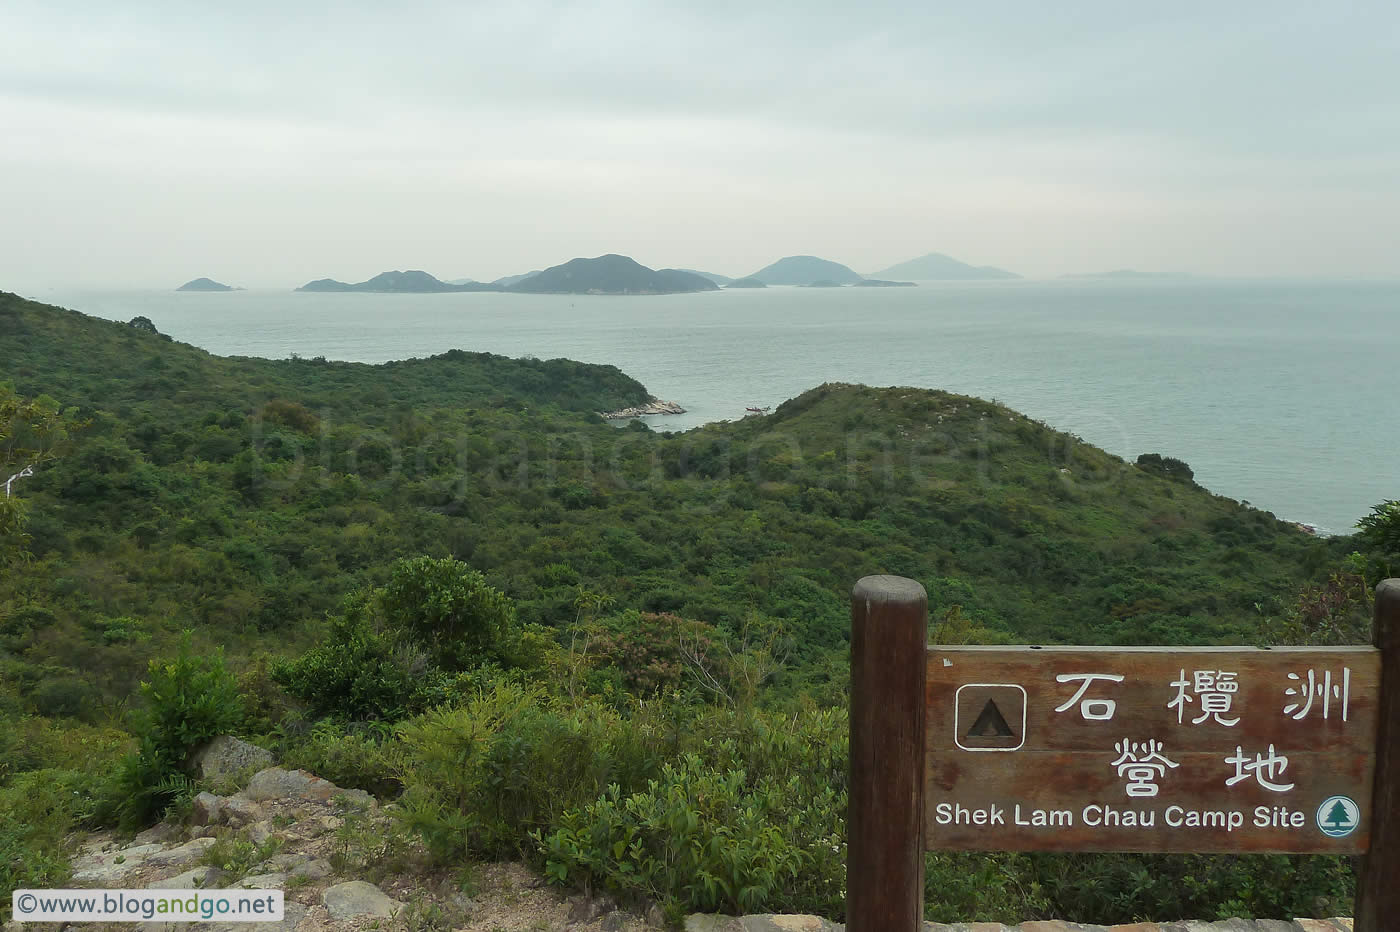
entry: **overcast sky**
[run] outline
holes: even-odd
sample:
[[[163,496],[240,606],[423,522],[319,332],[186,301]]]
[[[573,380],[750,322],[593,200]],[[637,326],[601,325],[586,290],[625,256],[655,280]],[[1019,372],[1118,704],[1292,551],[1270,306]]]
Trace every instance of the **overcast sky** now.
[[[932,250],[1038,277],[1125,267],[1216,275],[1400,277],[1400,4],[1327,2],[851,3],[616,2],[345,3],[0,1],[0,290],[88,286],[171,287],[201,274],[246,287],[291,287],[322,276],[358,282],[391,267],[485,280],[605,252],[629,253],[643,263],[743,275],[785,254],[818,254],[867,273]]]

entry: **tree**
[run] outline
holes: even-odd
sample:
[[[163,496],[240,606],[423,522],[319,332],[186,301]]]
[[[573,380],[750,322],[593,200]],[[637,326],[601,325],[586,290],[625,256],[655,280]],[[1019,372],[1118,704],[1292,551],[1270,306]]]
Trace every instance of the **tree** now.
[[[1400,501],[1390,500],[1373,506],[1371,514],[1364,517],[1357,524],[1361,537],[1371,549],[1381,554],[1400,554]]]
[[[1194,473],[1187,463],[1182,460],[1153,453],[1140,454],[1135,464],[1142,469],[1172,480],[1194,485]]]
[[[24,510],[17,496],[17,486],[45,464],[57,458],[71,447],[72,435],[89,423],[80,419],[76,408],[63,409],[55,399],[45,395],[30,399],[22,398],[9,383],[0,383],[0,482],[5,487],[0,495],[0,542],[9,537],[21,537],[25,521]],[[14,550],[0,546],[0,562]]]

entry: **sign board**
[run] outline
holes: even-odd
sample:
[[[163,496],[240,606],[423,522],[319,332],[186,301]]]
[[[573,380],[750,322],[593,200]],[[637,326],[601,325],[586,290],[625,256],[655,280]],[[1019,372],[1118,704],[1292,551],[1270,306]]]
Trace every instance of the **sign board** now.
[[[1365,853],[1370,840],[1380,689],[1381,652],[1371,647],[1325,649],[928,647],[925,692],[924,844],[927,849],[1043,851]]]

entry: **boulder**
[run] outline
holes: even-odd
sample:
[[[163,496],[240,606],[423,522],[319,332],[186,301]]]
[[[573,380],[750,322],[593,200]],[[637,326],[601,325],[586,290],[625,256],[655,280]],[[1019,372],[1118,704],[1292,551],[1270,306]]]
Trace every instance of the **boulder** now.
[[[100,851],[89,848],[73,862],[72,880],[75,886],[118,887],[121,879],[143,866],[149,858],[164,850],[159,843],[133,846],[117,850]]]
[[[303,770],[288,770],[278,767],[272,767],[256,773],[241,794],[243,798],[257,802],[272,800],[297,800],[327,802],[334,796],[349,793],[330,782]]]
[[[202,858],[207,851],[217,840],[212,837],[202,837],[190,841],[178,847],[166,849],[150,854],[145,860],[146,865],[166,868],[181,867],[192,864]]]
[[[193,868],[175,876],[152,881],[147,884],[147,889],[211,889],[217,886],[218,882],[223,876],[223,872],[210,866],[205,865]]]
[[[236,828],[263,820],[265,816],[261,806],[252,800],[236,796],[223,799],[219,819]]]
[[[323,902],[332,920],[343,920],[366,916],[380,918],[390,918],[400,910],[403,904],[389,897],[374,885],[363,881],[350,881],[327,888],[323,894]]]
[[[286,873],[274,872],[247,876],[238,881],[235,886],[242,889],[273,889],[280,890],[284,888],[288,878]]]
[[[274,756],[267,750],[234,737],[225,735],[215,738],[194,754],[193,761],[204,779],[215,780],[234,777],[241,773],[267,768],[275,762]]]
[[[161,844],[169,842],[175,839],[179,833],[178,827],[166,822],[162,822],[134,836],[133,843],[137,845],[154,844]]]
[[[206,791],[198,794],[193,801],[191,813],[191,823],[197,826],[204,826],[217,824],[225,799]]]

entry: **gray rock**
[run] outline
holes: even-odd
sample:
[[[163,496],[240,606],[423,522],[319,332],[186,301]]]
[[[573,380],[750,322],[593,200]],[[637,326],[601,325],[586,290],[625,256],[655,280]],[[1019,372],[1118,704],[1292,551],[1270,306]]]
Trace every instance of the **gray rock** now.
[[[143,866],[150,857],[162,851],[164,846],[157,844],[147,844],[106,851],[87,850],[73,862],[72,882],[77,886],[114,887],[120,885],[117,881]]]
[[[180,867],[191,864],[200,859],[217,840],[211,837],[202,837],[190,841],[182,845],[153,853],[146,858],[146,864],[161,867]]]
[[[264,844],[271,838],[273,834],[270,821],[265,820],[256,822],[249,826],[246,833],[248,840],[254,844],[260,846]]]
[[[324,891],[322,900],[332,920],[342,920],[365,916],[390,918],[401,909],[403,904],[390,898],[374,885],[363,881],[351,881],[331,886]]]
[[[626,924],[628,918],[627,914],[621,911],[613,911],[604,916],[600,924],[600,932],[622,932]]]
[[[688,915],[685,919],[684,926],[684,932],[744,932],[744,928],[739,919],[729,916],[714,914],[697,914]]]
[[[243,889],[284,889],[288,878],[285,873],[275,872],[247,876],[238,881],[234,886]]]
[[[198,794],[193,801],[191,813],[191,821],[194,826],[205,826],[216,824],[220,816],[225,799],[206,791]]]
[[[231,736],[216,737],[194,755],[193,760],[205,780],[217,780],[234,777],[245,772],[264,769],[276,762],[270,751]]]
[[[284,905],[284,920],[280,922],[262,923],[234,922],[222,923],[200,923],[191,925],[191,932],[264,932],[294,932],[298,924],[307,917],[308,908],[300,904],[287,901]]]
[[[219,814],[220,820],[235,828],[262,820],[265,816],[262,807],[251,800],[234,796],[224,800]]]
[[[179,828],[166,822],[162,822],[134,836],[133,844],[138,845],[167,843],[175,839],[179,833]]]
[[[172,877],[153,881],[147,884],[147,889],[210,889],[216,886],[218,881],[223,876],[223,872],[209,866],[199,866]]]
[[[325,802],[343,791],[334,784],[303,770],[290,771],[279,767],[272,767],[255,774],[244,791],[239,795],[246,799],[257,801],[280,799],[295,799]]]
[[[267,862],[267,866],[273,870],[287,874],[289,878],[303,877],[313,881],[324,879],[332,875],[332,867],[326,860],[318,858],[309,858],[305,855],[290,853],[274,855]]]

